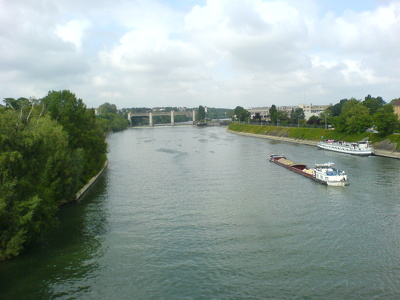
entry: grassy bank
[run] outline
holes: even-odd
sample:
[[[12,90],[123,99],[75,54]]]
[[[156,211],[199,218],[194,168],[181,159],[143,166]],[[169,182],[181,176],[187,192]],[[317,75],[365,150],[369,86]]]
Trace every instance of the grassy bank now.
[[[395,135],[381,136],[375,133],[365,132],[361,134],[354,134],[350,135],[333,130],[322,129],[318,128],[297,128],[289,127],[269,126],[249,125],[245,124],[231,123],[227,129],[238,132],[273,136],[278,137],[291,138],[299,140],[307,140],[318,141],[322,139],[327,139],[344,140],[350,142],[360,141],[366,138],[373,144],[385,141],[389,142],[391,144],[397,144],[395,149],[399,149],[400,143],[400,135]]]

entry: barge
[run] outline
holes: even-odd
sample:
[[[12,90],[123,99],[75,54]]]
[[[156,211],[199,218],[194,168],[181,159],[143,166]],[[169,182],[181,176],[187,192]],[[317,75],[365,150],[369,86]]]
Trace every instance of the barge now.
[[[285,156],[277,154],[272,154],[268,157],[270,161],[286,168],[299,174],[309,178],[317,182],[331,186],[344,186],[349,185],[347,175],[345,171],[340,171],[333,167],[334,163],[330,162],[325,163],[321,164],[316,164],[314,168],[309,168],[304,164],[298,163],[288,160]]]

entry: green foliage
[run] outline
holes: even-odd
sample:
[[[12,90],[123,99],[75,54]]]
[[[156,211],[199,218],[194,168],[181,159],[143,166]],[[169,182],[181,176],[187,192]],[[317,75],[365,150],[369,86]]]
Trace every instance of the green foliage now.
[[[279,116],[279,113],[277,109],[275,104],[274,104],[270,107],[269,111],[271,122],[272,124],[276,124]]]
[[[206,117],[205,107],[204,109],[204,107],[200,105],[196,114],[196,121],[200,122],[204,122]]]
[[[227,109],[221,108],[217,108],[207,107],[207,118],[211,119],[215,119],[228,118],[229,116],[227,115],[229,110]]]
[[[290,122],[293,124],[297,124],[301,121],[305,120],[304,108],[296,108],[296,109],[292,109],[290,116]]]
[[[374,116],[374,120],[376,128],[379,134],[384,136],[387,135],[392,134],[399,125],[399,121],[397,116],[394,112],[394,110],[392,104],[387,104],[382,107],[378,109],[377,110]]]
[[[56,223],[55,213],[58,207],[57,200],[72,199],[78,187],[77,179],[82,172],[82,155],[68,148],[68,135],[59,124],[48,116],[41,116],[40,111],[32,106],[26,111],[19,105],[19,110],[9,109],[2,112],[0,120],[0,179],[2,183],[0,187],[0,260],[15,256],[22,250],[24,245],[46,229]]]
[[[248,121],[250,117],[251,113],[242,107],[241,106],[237,106],[234,111],[235,116],[236,114],[236,119],[242,122],[244,121]]]
[[[117,107],[113,104],[107,103],[102,104],[97,110],[98,116],[98,121],[103,129],[104,133],[121,131],[126,129],[130,124],[129,120],[122,115],[118,113]]]
[[[326,139],[345,140],[351,142],[359,141],[367,138],[372,143],[374,143],[389,139],[391,143],[397,143],[398,147],[400,147],[400,135],[393,135],[382,136],[376,133],[364,132],[360,134],[349,134],[335,130],[311,128],[284,127],[274,126],[267,126],[251,125],[235,123],[231,123],[228,127],[229,130],[255,134],[270,135],[280,137],[286,137],[295,139],[319,141],[322,138]]]
[[[333,118],[333,124],[336,129],[340,132],[344,132],[348,134],[356,133],[357,134],[361,133],[372,126],[373,122],[373,118],[369,113],[369,109],[365,106],[361,104],[358,100],[354,99],[350,99],[343,105],[341,114]]]
[[[77,98],[74,94],[69,91],[66,90],[58,92],[54,91],[49,92],[48,95],[41,100],[52,118],[61,124],[64,129],[68,134],[69,145],[73,150],[81,149],[84,156],[83,182],[87,181],[100,170],[106,159],[107,146],[105,141],[103,129],[97,120],[93,109],[87,109],[82,100]]]
[[[340,115],[342,111],[342,108],[344,105],[348,100],[349,99],[343,99],[339,101],[340,102],[334,105],[329,107],[328,109],[330,112],[329,116],[335,117]]]
[[[96,121],[93,110],[88,110],[81,100],[76,99],[74,95],[66,90],[62,92],[51,92],[41,102],[24,98],[15,99],[9,98],[5,99],[6,106],[0,107],[0,260],[6,259],[18,255],[26,244],[57,222],[56,215],[60,202],[74,200],[77,192],[87,180],[101,169],[106,157],[106,145],[103,131]]]
[[[362,103],[362,104],[368,108],[371,115],[375,114],[375,113],[378,109],[382,107],[386,104],[382,97],[373,98],[371,95],[367,95]]]
[[[107,102],[98,107],[97,111],[98,115],[106,115],[111,114],[113,115],[117,114],[118,111],[116,106],[115,104],[111,104]]]

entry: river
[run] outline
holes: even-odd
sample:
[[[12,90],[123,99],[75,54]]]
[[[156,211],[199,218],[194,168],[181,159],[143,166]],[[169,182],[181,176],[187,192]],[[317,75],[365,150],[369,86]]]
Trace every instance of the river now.
[[[136,128],[113,134],[109,138],[109,167],[81,202],[63,207],[60,212],[61,224],[16,259],[0,263],[0,299],[362,299],[400,299],[400,160],[378,157],[360,157],[320,150],[314,146],[300,145],[230,134],[220,127],[199,128],[187,126],[176,127]],[[347,171],[350,183],[348,187],[327,187],[269,162],[267,156],[272,153],[284,153],[288,158],[311,166],[315,163],[334,162],[336,167]]]

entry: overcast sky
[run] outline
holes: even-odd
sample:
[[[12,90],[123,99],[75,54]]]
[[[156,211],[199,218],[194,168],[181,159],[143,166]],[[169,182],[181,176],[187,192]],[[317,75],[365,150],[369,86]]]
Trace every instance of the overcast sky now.
[[[303,103],[322,104],[337,103],[340,99],[354,97],[362,100],[366,95],[381,96],[387,102],[400,97],[400,0],[285,0],[278,1],[254,0],[7,0],[0,0],[0,97],[25,97],[42,98],[51,90],[70,90],[89,107],[96,107],[106,102],[116,104],[118,108],[174,106],[196,107],[200,105],[224,108],[293,105]]]

